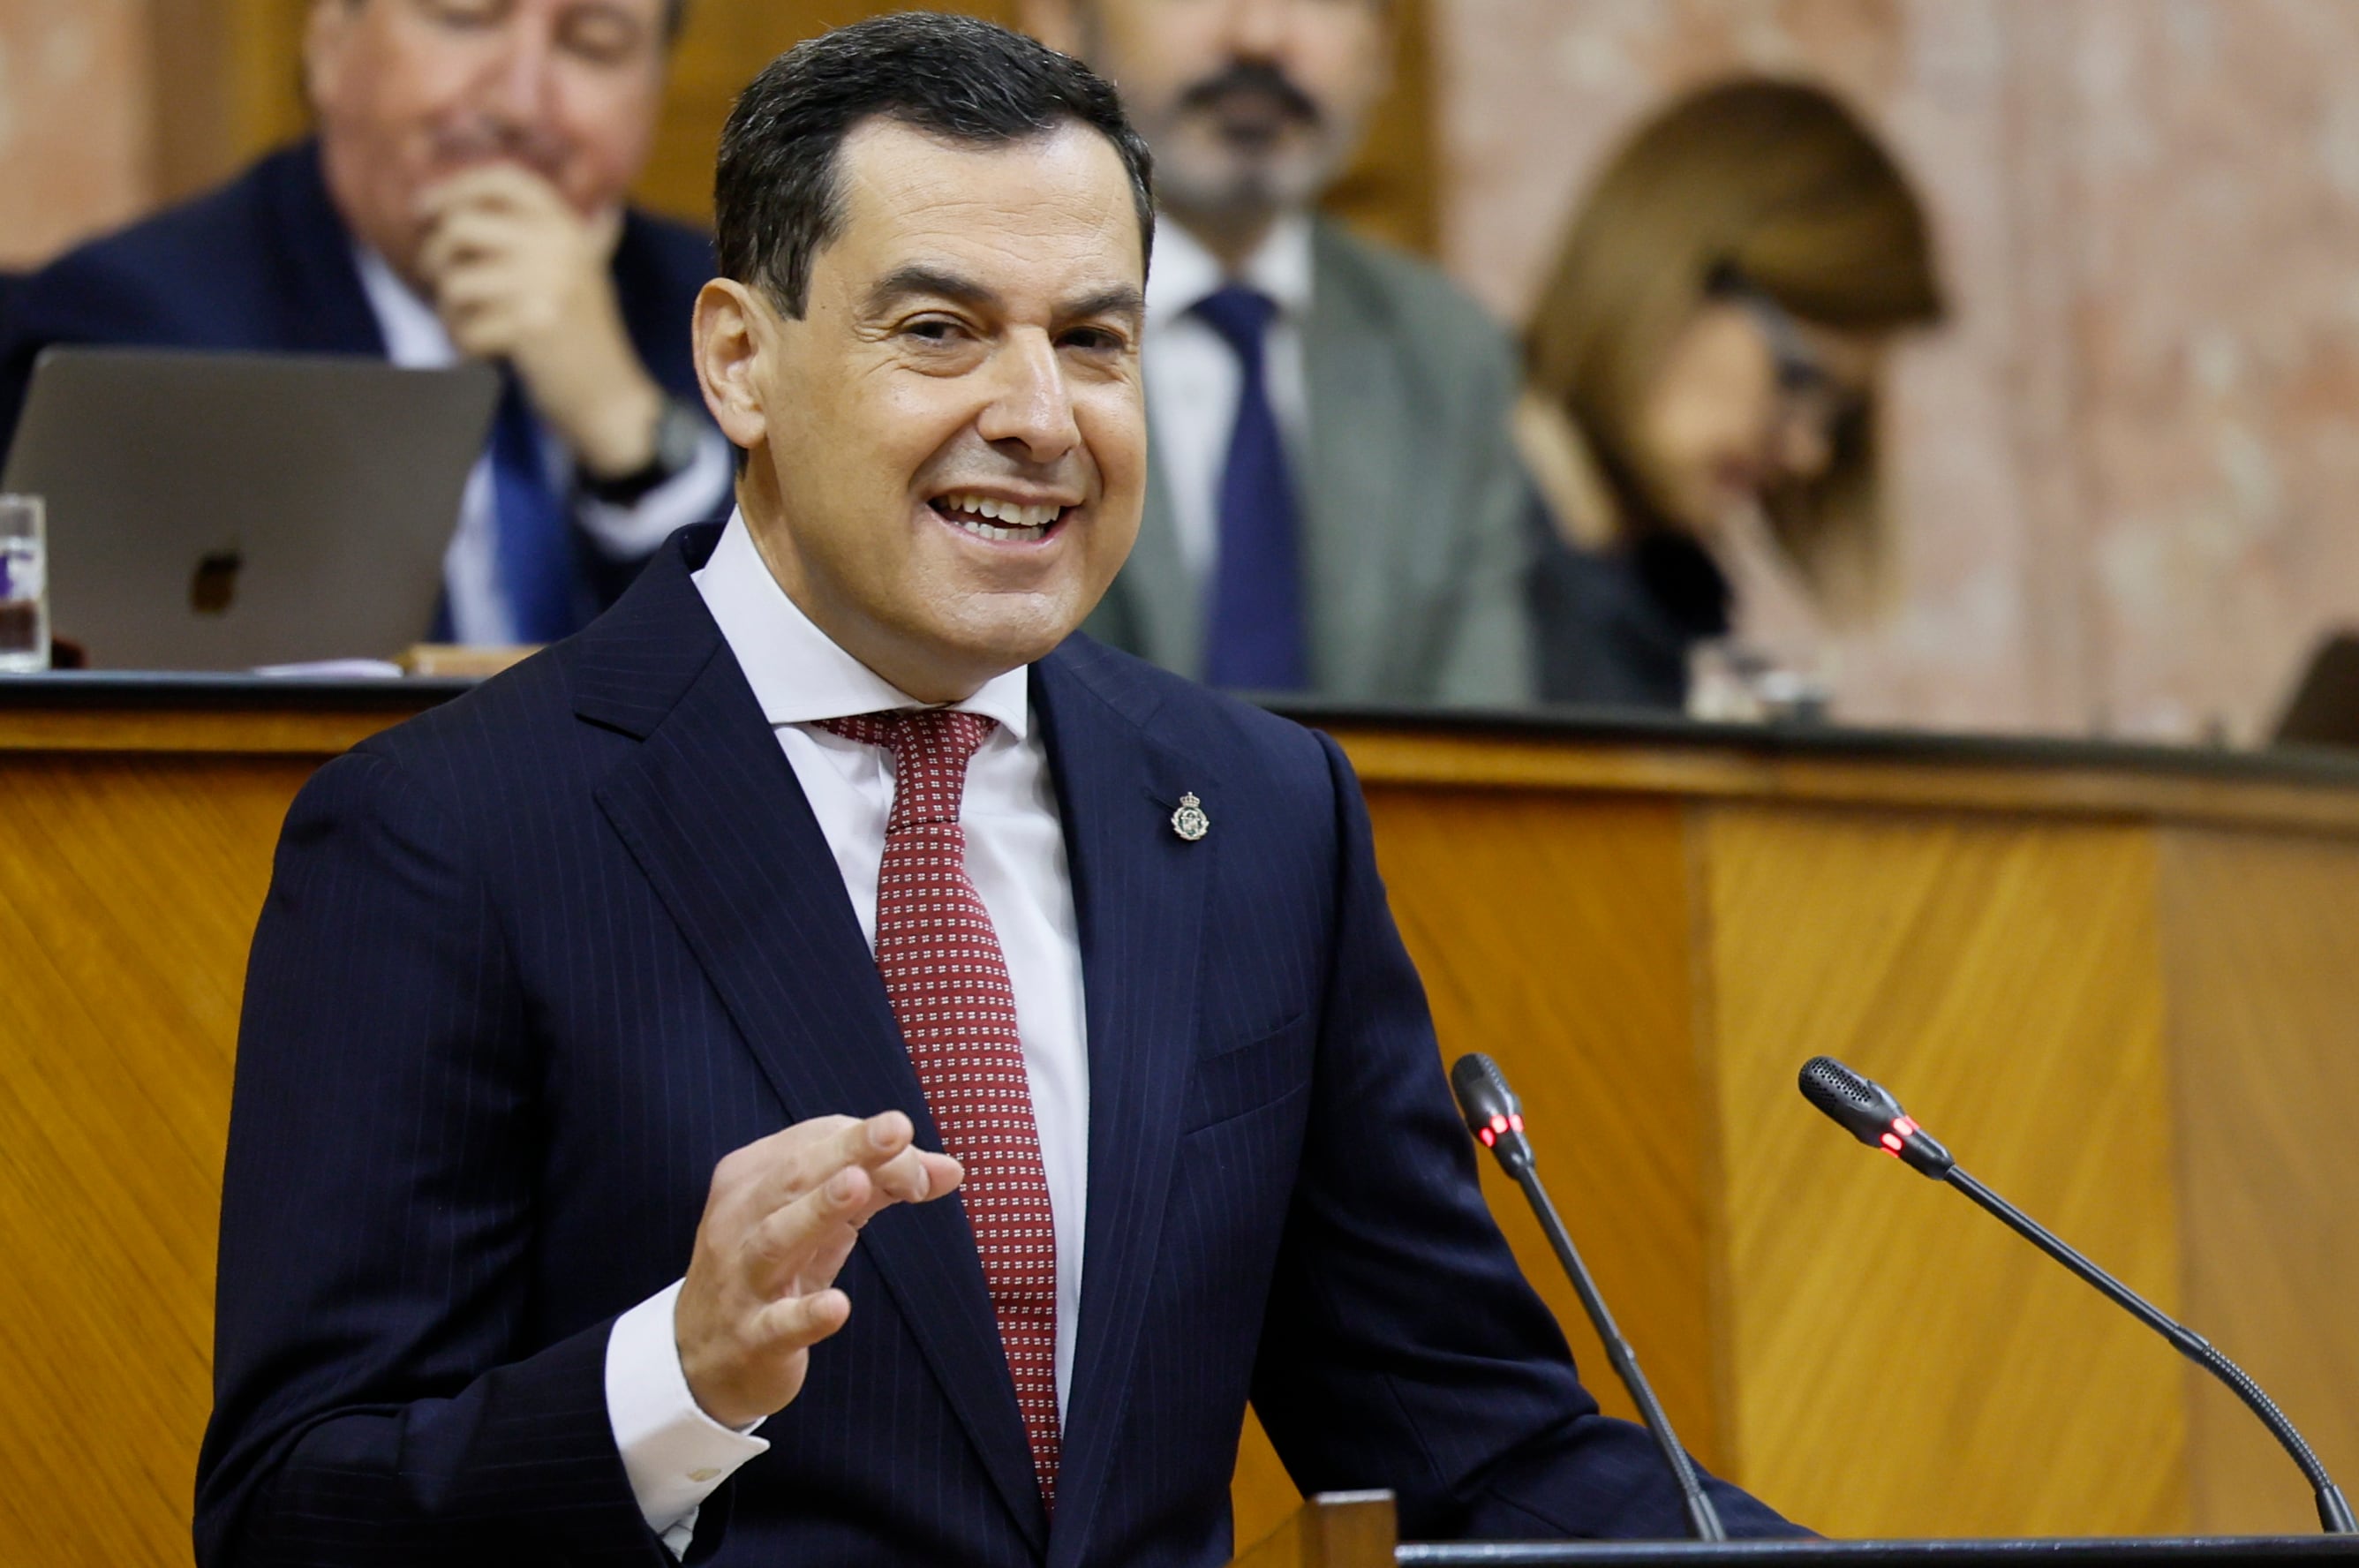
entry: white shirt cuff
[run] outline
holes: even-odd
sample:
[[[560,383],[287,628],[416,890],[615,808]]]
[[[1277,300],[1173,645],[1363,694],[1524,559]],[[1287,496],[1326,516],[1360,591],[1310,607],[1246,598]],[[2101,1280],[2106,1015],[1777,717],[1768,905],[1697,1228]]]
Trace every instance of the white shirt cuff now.
[[[610,1423],[636,1499],[649,1528],[662,1538],[676,1558],[686,1554],[701,1504],[741,1465],[769,1449],[767,1441],[750,1435],[760,1421],[740,1430],[722,1425],[701,1410],[687,1385],[677,1348],[674,1322],[679,1281],[619,1316],[611,1329],[604,1367],[604,1388]]]
[[[628,561],[647,555],[679,528],[723,515],[735,472],[729,441],[715,430],[705,430],[690,464],[628,506],[609,505],[584,495],[577,497],[575,511],[578,521],[604,554],[614,560]]]

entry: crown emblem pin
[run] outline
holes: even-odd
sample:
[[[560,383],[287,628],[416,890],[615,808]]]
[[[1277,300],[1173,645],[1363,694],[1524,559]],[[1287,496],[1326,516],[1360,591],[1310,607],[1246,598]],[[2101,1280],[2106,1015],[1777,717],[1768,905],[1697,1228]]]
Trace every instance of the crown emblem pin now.
[[[1198,797],[1191,791],[1184,793],[1170,819],[1174,833],[1182,840],[1192,843],[1202,839],[1209,831],[1210,822]]]

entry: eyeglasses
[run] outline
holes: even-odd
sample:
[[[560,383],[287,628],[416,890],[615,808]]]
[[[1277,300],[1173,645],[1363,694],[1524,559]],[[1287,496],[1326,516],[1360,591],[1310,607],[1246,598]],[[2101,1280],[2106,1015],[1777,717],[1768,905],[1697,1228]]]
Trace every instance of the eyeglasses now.
[[[1750,315],[1770,349],[1778,402],[1778,416],[1789,429],[1799,427],[1825,437],[1865,409],[1865,393],[1842,381],[1808,341],[1796,319],[1769,294],[1734,276],[1715,281],[1711,293],[1738,304]]]

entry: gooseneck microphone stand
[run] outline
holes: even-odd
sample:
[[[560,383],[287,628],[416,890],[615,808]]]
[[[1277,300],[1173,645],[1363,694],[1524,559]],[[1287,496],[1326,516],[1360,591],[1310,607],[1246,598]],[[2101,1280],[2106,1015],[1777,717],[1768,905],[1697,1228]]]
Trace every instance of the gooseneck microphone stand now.
[[[1451,1079],[1466,1124],[1524,1192],[1603,1345],[1609,1362],[1632,1398],[1680,1488],[1696,1540],[1713,1543],[1726,1540],[1723,1525],[1632,1350],[1621,1334],[1535,1171],[1535,1160],[1517,1102],[1498,1067],[1484,1054],[1470,1053],[1454,1063]]]
[[[2310,1480],[2323,1530],[2331,1534],[2359,1534],[2359,1526],[2346,1499],[2293,1424],[2250,1376],[2208,1342],[2166,1314],[1961,1168],[1946,1149],[1908,1116],[1890,1092],[1829,1056],[1813,1057],[1801,1070],[1799,1085],[1807,1100],[1863,1142],[1883,1149],[1917,1171],[1956,1189],[2169,1342],[2180,1353],[2221,1380],[2260,1419]]]

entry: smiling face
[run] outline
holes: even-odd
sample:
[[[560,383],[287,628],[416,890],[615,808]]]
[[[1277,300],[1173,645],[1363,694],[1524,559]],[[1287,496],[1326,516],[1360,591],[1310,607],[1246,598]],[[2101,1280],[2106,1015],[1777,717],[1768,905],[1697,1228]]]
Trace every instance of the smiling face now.
[[[1097,604],[1135,539],[1145,490],[1146,433],[1139,357],[1145,270],[1143,237],[1124,164],[1105,137],[1078,124],[1001,147],[960,147],[886,119],[855,126],[836,157],[840,224],[813,256],[806,313],[794,320],[756,289],[727,278],[707,284],[695,317],[699,367],[715,419],[748,456],[738,500],[762,554],[786,593],[836,643],[913,698],[951,702],[1054,648]]]
[[[510,160],[542,175],[584,216],[615,206],[644,163],[659,111],[666,58],[664,0],[314,0],[305,41],[306,84],[319,125],[326,178],[339,211],[355,234],[411,278],[421,234],[419,197],[440,180],[482,162]]]

